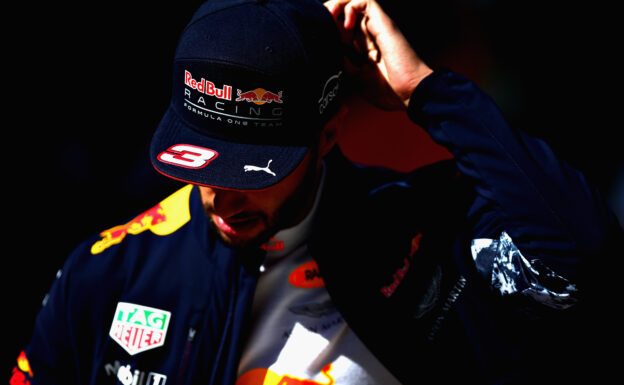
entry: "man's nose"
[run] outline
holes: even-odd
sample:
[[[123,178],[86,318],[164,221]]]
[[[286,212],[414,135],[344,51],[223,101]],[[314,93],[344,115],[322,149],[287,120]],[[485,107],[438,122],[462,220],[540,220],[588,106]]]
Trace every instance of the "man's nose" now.
[[[244,211],[245,204],[247,200],[244,192],[233,190],[229,190],[214,188],[206,188],[207,197],[212,201],[213,212],[217,215],[225,219]]]

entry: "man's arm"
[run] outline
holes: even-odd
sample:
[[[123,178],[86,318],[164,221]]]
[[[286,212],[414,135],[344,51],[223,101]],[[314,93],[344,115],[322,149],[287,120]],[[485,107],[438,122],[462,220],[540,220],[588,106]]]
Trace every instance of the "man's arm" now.
[[[466,78],[448,71],[432,71],[415,53],[398,29],[377,3],[371,0],[332,0],[326,4],[341,29],[344,42],[350,44],[356,52],[367,59],[365,63],[347,63],[351,73],[377,89],[365,95],[378,97],[371,102],[387,108],[406,108],[411,119],[425,129],[435,141],[451,151],[461,172],[472,179],[478,197],[471,211],[474,237],[493,239],[501,251],[520,258],[516,267],[526,270],[525,278],[531,280],[531,270],[539,266],[549,279],[559,275],[575,282],[584,263],[610,256],[607,250],[621,232],[617,222],[598,192],[589,185],[582,174],[559,159],[546,143],[509,127],[498,108],[486,94]],[[495,285],[496,264],[504,265],[503,255],[488,268]],[[508,236],[513,241],[510,248],[503,247]],[[481,263],[477,252],[473,252],[474,262]],[[540,282],[525,281],[531,286]],[[519,249],[523,254],[513,252]]]

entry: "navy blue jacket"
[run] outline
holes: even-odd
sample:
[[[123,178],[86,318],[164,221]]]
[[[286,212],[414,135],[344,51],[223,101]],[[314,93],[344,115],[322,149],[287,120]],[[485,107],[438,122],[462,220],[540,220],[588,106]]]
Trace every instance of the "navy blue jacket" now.
[[[412,120],[426,129],[433,139],[451,151],[455,158],[405,174],[350,164],[336,150],[326,158],[327,178],[310,247],[331,296],[347,323],[379,359],[403,384],[471,380],[481,383],[508,383],[536,378],[537,371],[546,369],[557,378],[589,360],[576,354],[561,356],[590,339],[578,329],[591,311],[601,311],[608,286],[595,278],[623,235],[620,226],[599,195],[578,172],[557,158],[546,144],[509,127],[492,101],[470,81],[452,72],[438,70],[417,86],[407,111]],[[216,238],[202,209],[197,189],[189,185],[166,202],[122,226],[84,241],[69,257],[38,316],[31,343],[25,350],[33,375],[32,384],[68,383],[91,384],[117,383],[156,384],[233,384],[263,252],[234,252]],[[156,329],[140,329],[146,340],[127,344],[140,348],[132,354],[118,343],[111,327],[128,327],[130,318],[138,326],[150,325]],[[118,303],[134,304],[144,318],[135,318],[135,310],[118,311]]]

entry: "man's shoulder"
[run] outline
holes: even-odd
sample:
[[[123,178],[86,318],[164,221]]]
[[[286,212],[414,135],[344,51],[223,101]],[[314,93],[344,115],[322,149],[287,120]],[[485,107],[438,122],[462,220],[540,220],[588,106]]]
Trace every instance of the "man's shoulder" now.
[[[190,207],[193,185],[186,185],[173,193],[154,206],[129,220],[128,222],[109,228],[99,233],[99,239],[90,246],[90,250],[91,254],[98,254],[103,252],[112,246],[119,244],[138,235],[145,233],[149,233],[160,236],[167,236],[179,230],[191,220],[191,211]]]
[[[141,271],[138,266],[148,264],[152,266],[163,265],[169,266],[174,258],[169,257],[174,251],[179,265],[190,256],[198,254],[205,248],[206,242],[199,234],[205,234],[207,222],[201,214],[201,208],[192,185],[186,185],[171,194],[152,207],[134,216],[130,220],[102,231],[86,239],[75,248],[65,264],[65,268],[83,276],[93,276],[105,271],[109,274],[119,274],[124,271]]]
[[[196,279],[201,271],[209,271],[213,262],[208,258],[206,234],[208,221],[200,215],[201,208],[192,184],[179,189],[152,207],[122,224],[103,231],[87,239],[77,246],[65,262],[59,273],[64,285],[76,303],[103,298],[107,299],[114,294],[130,290],[134,293],[159,293],[163,296],[187,280]]]

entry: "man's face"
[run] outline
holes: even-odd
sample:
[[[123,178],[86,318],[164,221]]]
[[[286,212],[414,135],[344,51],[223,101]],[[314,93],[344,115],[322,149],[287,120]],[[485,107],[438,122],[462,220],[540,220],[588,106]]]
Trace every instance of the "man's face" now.
[[[256,191],[249,191],[227,190],[200,186],[199,189],[204,210],[211,221],[215,230],[225,244],[236,248],[257,247],[264,243],[279,230],[296,224],[303,219],[309,210],[314,199],[317,184],[321,165],[319,154],[315,150],[311,150],[297,168],[287,177],[277,184],[267,189]]]

